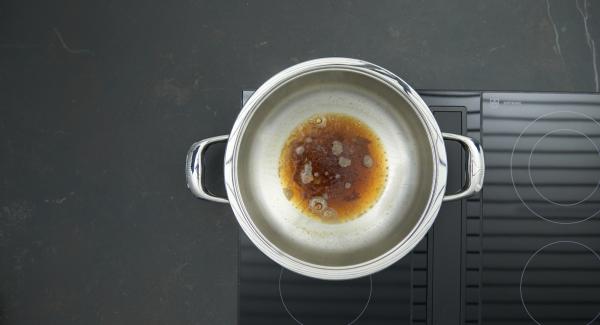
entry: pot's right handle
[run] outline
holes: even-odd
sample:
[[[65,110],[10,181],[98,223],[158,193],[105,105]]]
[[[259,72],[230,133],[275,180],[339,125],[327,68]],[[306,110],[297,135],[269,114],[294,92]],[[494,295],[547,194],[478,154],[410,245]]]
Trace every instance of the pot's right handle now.
[[[443,201],[449,201],[461,199],[471,196],[481,190],[483,185],[485,171],[484,156],[481,146],[477,141],[469,137],[448,133],[442,133],[443,138],[446,140],[451,140],[459,142],[467,152],[468,154],[467,177],[465,186],[458,193],[446,195],[444,196]]]
[[[203,167],[204,155],[207,148],[215,143],[228,141],[228,135],[222,135],[209,138],[200,141],[193,144],[188,151],[186,159],[186,165],[185,169],[187,185],[190,190],[196,197],[207,200],[222,203],[228,203],[229,201],[225,198],[218,197],[211,194],[206,189],[204,183]]]

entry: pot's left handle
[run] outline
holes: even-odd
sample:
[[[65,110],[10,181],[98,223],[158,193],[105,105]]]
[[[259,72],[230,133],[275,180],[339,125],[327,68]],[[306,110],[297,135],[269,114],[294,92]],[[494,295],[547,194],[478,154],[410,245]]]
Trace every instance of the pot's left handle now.
[[[205,187],[204,180],[203,169],[204,155],[208,147],[213,144],[220,142],[226,142],[228,139],[228,135],[222,135],[205,139],[197,142],[192,145],[188,151],[186,159],[186,165],[185,169],[187,185],[190,190],[196,197],[214,202],[225,203],[229,203],[228,199],[215,196],[209,193]]]

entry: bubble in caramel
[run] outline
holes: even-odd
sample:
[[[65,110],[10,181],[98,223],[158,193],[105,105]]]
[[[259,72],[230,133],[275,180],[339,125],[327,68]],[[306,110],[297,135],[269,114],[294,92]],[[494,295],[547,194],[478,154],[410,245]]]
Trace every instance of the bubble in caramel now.
[[[384,148],[376,134],[365,124],[356,118],[345,114],[332,113],[313,116],[300,124],[292,131],[282,149],[279,165],[279,174],[284,195],[297,208],[304,214],[326,223],[340,223],[358,217],[368,210],[378,199],[385,185],[387,177],[387,161]]]

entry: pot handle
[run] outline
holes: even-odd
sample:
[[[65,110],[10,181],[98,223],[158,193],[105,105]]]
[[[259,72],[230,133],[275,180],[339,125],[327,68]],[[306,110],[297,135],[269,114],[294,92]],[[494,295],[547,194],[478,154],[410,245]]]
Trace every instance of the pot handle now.
[[[203,168],[204,156],[205,152],[210,145],[220,142],[224,142],[228,140],[229,135],[222,135],[205,139],[197,142],[192,145],[188,151],[186,159],[186,165],[185,169],[187,185],[190,191],[198,198],[221,203],[229,203],[228,199],[215,196],[209,193],[205,187],[204,181]]]
[[[465,186],[457,193],[445,195],[442,201],[451,201],[465,198],[477,193],[482,189],[485,171],[484,156],[481,146],[477,141],[469,137],[448,133],[442,133],[443,138],[446,140],[456,141],[460,143],[468,154],[467,177]]]

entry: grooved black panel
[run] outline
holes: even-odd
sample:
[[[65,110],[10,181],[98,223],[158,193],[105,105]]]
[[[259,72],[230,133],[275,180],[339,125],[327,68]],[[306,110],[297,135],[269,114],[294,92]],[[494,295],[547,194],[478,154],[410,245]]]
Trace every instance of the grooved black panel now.
[[[464,202],[462,200],[443,203],[434,224],[428,235],[432,265],[428,270],[430,281],[429,285],[431,296],[428,306],[430,310],[429,320],[430,324],[448,323],[457,324],[461,323],[462,286],[463,282],[462,278],[463,242],[463,218]],[[462,186],[464,175],[464,161],[460,144],[452,141],[445,141],[448,169],[446,193],[454,193],[459,191]],[[461,134],[466,130],[465,122],[466,118],[465,109],[461,107],[442,108],[436,107],[431,107],[441,128],[446,132]]]
[[[434,319],[438,319],[445,324],[479,324],[481,316],[480,311],[480,293],[481,271],[481,214],[482,208],[481,195],[476,195],[462,202],[462,212],[461,229],[453,233],[460,241],[460,273],[459,278],[450,278],[445,281],[454,281],[460,284],[460,293],[452,295],[444,289],[437,290],[438,294],[459,301],[459,306],[450,306],[443,304],[432,304],[428,307],[432,316],[428,324],[435,324]],[[458,108],[466,109],[466,134],[471,137],[481,142],[481,121],[480,94],[476,92],[433,92],[421,91],[420,94],[429,106],[440,109],[454,110]],[[452,318],[439,318],[443,315],[453,315]],[[455,308],[449,312],[446,308]]]
[[[600,94],[486,93],[483,97],[483,120],[487,170],[484,194],[483,227],[483,264],[481,290],[483,324],[598,324],[597,316],[600,311],[600,259],[596,253],[600,248],[600,220],[597,215],[600,210],[600,193],[598,189],[600,178],[600,123]]]

